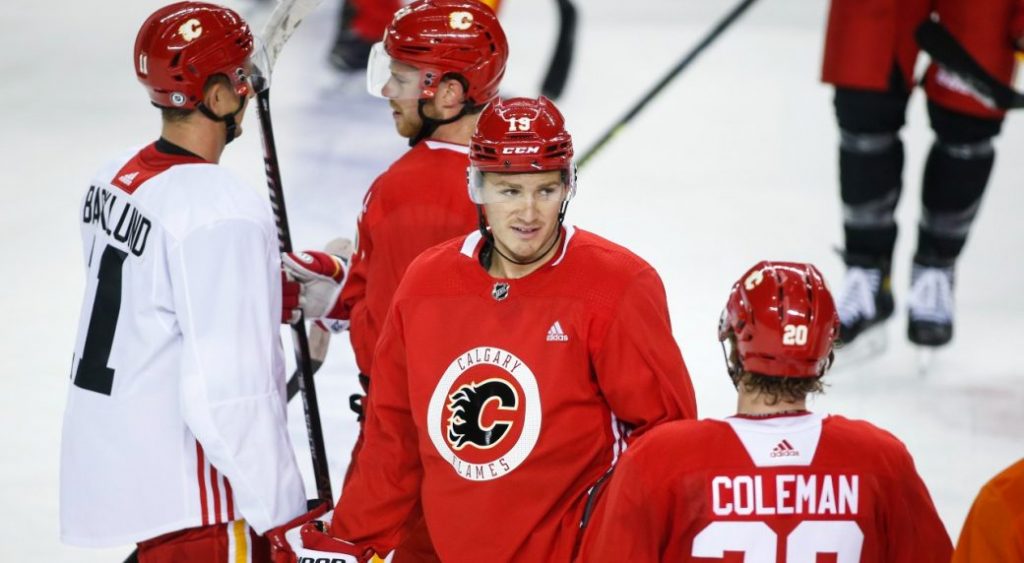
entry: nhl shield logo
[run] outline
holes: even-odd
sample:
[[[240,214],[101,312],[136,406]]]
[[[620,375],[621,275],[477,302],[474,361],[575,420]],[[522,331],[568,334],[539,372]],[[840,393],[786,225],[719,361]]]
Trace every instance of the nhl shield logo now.
[[[492,290],[492,296],[496,301],[501,301],[507,298],[509,293],[509,283],[500,282],[495,284]]]

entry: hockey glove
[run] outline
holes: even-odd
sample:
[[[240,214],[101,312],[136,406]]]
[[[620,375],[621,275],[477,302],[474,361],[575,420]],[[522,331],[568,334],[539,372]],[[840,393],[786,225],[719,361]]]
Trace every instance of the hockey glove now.
[[[318,519],[326,514],[329,507],[327,503],[321,502],[316,508],[281,526],[268,531],[266,535],[271,545],[271,559],[273,563],[296,563],[310,561],[337,563],[355,563],[369,560],[373,554],[370,548],[362,548],[334,537],[329,534],[329,523]]]
[[[339,256],[325,252],[315,251],[282,254],[282,267],[287,274],[301,285],[299,304],[306,317],[310,319],[318,319],[323,317],[334,307],[339,296],[347,273],[347,261]]]
[[[301,318],[300,311],[301,284],[291,279],[286,272],[282,271],[282,309],[281,322],[285,324],[292,324],[296,322]]]

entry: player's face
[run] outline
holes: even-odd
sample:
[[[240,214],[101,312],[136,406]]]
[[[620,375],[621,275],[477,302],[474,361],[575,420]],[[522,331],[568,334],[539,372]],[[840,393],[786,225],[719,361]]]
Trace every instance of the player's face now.
[[[540,258],[542,254],[554,251],[552,241],[559,236],[558,216],[563,202],[569,193],[560,170],[543,172],[506,174],[496,173],[484,173],[482,195],[484,202],[484,211],[499,251],[521,262],[527,262]]]
[[[418,113],[419,83],[419,70],[412,66],[392,59],[390,65],[390,77],[381,92],[389,101],[396,129],[400,136],[407,138],[414,137],[420,130],[422,126],[422,120]]]
[[[422,120],[418,112],[418,100],[396,99],[393,99],[388,102],[392,110],[392,116],[395,123],[395,128],[399,135],[405,138],[412,138],[419,132],[422,126]]]

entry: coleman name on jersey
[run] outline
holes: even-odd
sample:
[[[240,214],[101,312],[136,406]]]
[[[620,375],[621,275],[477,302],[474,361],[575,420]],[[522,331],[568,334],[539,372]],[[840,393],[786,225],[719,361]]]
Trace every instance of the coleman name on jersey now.
[[[711,480],[711,505],[716,516],[777,515],[801,514],[814,515],[858,515],[859,476],[822,474],[818,475],[790,474],[763,475],[717,476]]]
[[[116,193],[112,193],[105,188],[91,185],[84,200],[82,215],[83,223],[90,224],[106,233],[107,236],[124,245],[124,249],[136,256],[141,256],[145,249],[152,224],[141,212]]]

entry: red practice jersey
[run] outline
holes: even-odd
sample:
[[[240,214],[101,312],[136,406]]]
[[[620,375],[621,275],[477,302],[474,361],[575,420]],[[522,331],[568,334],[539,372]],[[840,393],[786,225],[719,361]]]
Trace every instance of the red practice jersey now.
[[[757,419],[733,417],[726,420],[682,421],[661,426],[637,442],[622,458],[585,533],[581,562],[623,561],[773,563],[836,561],[840,563],[948,563],[952,544],[904,445],[892,435],[869,424],[840,417],[808,414]]]
[[[371,375],[372,357],[392,298],[407,267],[424,250],[472,230],[477,224],[477,212],[467,193],[468,150],[466,146],[425,139],[417,144],[378,177],[366,194],[357,227],[356,249],[338,307],[330,313],[330,317],[350,320],[350,335],[357,365],[363,374]]]
[[[913,73],[919,50],[914,37],[915,28],[934,11],[938,14],[942,22],[975,58],[992,74],[1008,83],[1012,78],[1014,66],[1014,44],[1024,25],[1020,0],[832,0],[828,23],[823,63],[822,81],[842,87],[879,91],[887,90],[893,65],[897,64],[907,86],[915,84]],[[976,116],[993,118],[1003,114],[985,107],[968,95],[947,75],[940,73],[934,66],[928,70],[926,85],[929,98],[946,107]]]
[[[396,295],[377,351],[364,431],[365,440],[334,513],[333,532],[346,539],[371,545],[382,554],[397,544],[405,518],[419,500],[438,555],[444,562],[568,561],[573,551],[588,490],[613,465],[629,433],[639,435],[658,423],[696,416],[695,398],[683,359],[672,336],[664,288],[654,269],[629,251],[585,231],[567,227],[562,247],[550,262],[521,279],[493,279],[478,261],[482,236],[478,232],[426,251],[411,265]]]
[[[963,526],[953,558],[953,563],[991,563],[996,562],[1015,563],[1024,561],[1024,458],[1002,472],[985,485],[979,493]]]

